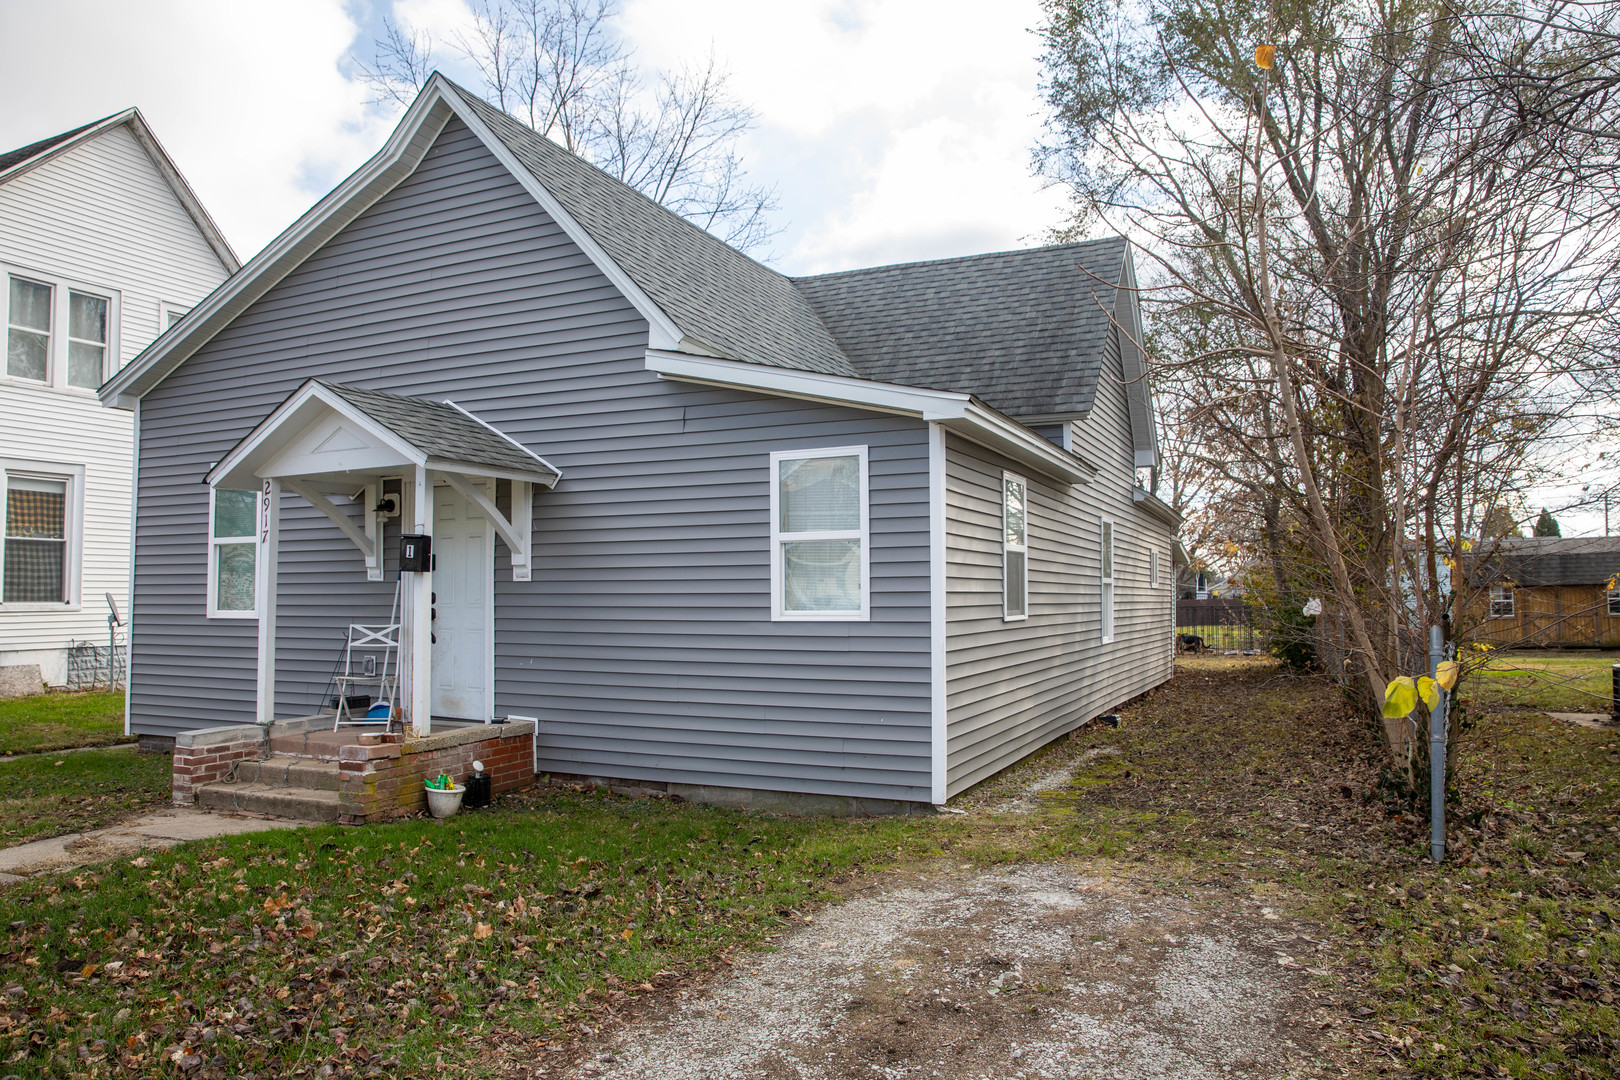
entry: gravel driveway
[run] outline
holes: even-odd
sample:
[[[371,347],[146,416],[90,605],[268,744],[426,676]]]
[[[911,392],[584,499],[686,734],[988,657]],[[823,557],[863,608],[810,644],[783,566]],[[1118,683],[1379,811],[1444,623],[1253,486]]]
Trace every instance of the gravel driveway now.
[[[990,870],[891,875],[784,936],[775,952],[756,954],[723,980],[621,1026],[588,1056],[554,1068],[549,1074],[604,1080],[729,1080],[733,1078],[1114,1078],[1279,1078],[1334,1074],[1319,1062],[1334,1020],[1312,1003],[1310,968],[1317,945],[1305,932],[1252,901],[1221,894],[1146,893],[1128,885],[1080,876],[1060,866],[1030,865]]]

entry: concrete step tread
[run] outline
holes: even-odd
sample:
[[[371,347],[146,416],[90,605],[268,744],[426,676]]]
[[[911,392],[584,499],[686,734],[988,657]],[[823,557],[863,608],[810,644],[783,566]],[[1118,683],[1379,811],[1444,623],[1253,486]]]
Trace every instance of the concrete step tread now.
[[[199,787],[196,792],[197,804],[205,809],[243,811],[305,821],[336,821],[340,812],[339,792],[335,791],[268,783],[214,783]]]
[[[235,775],[237,783],[260,783],[284,787],[338,791],[340,784],[340,771],[337,763],[277,755],[273,755],[265,760],[245,760],[236,764]]]

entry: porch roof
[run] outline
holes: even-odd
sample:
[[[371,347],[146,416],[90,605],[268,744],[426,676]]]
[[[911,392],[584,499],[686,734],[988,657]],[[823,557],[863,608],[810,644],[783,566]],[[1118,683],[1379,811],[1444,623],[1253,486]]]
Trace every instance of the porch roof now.
[[[371,472],[409,465],[465,475],[523,480],[552,488],[560,478],[560,471],[523,445],[449,400],[436,401],[314,379],[305,382],[210,470],[205,481],[213,486],[256,488],[260,478],[272,476],[330,476]]]

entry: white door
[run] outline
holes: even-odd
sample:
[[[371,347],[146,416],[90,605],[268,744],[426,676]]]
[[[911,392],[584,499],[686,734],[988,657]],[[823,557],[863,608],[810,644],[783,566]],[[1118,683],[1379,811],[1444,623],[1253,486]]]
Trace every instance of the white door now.
[[[432,716],[485,721],[492,717],[493,706],[491,681],[492,655],[493,532],[488,520],[459,493],[449,486],[437,486],[434,491],[433,574]]]

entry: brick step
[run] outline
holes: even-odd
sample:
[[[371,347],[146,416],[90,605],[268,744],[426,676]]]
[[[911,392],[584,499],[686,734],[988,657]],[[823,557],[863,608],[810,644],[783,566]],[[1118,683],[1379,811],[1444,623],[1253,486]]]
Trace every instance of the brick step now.
[[[273,755],[262,761],[246,760],[237,763],[235,777],[238,784],[255,784],[336,792],[340,790],[340,776],[338,763],[284,755]]]
[[[196,793],[198,804],[205,809],[229,812],[246,812],[312,822],[335,822],[340,814],[339,793],[335,790],[324,790],[265,783],[240,783],[232,784],[214,783],[198,788]]]

